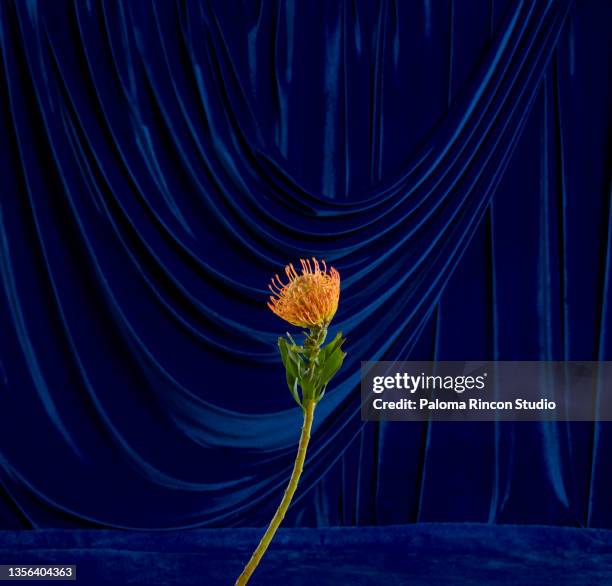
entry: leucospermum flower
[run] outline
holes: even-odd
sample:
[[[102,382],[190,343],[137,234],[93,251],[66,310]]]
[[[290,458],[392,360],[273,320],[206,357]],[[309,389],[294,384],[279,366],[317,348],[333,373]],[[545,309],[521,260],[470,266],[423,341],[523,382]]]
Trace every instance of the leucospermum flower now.
[[[328,268],[324,260],[320,264],[316,258],[308,259],[301,259],[301,275],[297,272],[292,264],[285,266],[285,273],[289,281],[284,284],[277,273],[268,287],[272,293],[267,306],[278,316],[293,325],[304,328],[326,328],[334,317],[338,307],[340,291],[340,276],[337,270],[332,267]]]
[[[345,339],[339,331],[332,341],[324,345],[328,327],[338,308],[340,292],[340,276],[337,270],[314,258],[311,260],[301,260],[301,275],[291,263],[284,268],[288,283],[283,283],[277,274],[269,286],[272,294],[267,305],[276,315],[291,324],[305,329],[303,343],[299,346],[289,332],[278,339],[278,347],[285,370],[286,383],[294,399],[303,411],[303,424],[293,470],[282,499],[263,537],[235,584],[237,586],[245,586],[256,569],[284,518],[294,495],[304,466],[314,418],[315,407],[323,397],[328,384],[341,367],[346,355],[342,348]]]

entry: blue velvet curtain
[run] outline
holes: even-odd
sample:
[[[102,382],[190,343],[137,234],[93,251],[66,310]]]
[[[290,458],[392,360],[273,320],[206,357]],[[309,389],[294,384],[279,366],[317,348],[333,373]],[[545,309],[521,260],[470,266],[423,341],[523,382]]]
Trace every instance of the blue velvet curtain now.
[[[611,3],[594,1],[422,0],[418,1],[206,0],[0,0],[0,528],[65,527],[173,528],[264,524],[278,502],[292,465],[301,416],[287,391],[274,341],[286,328],[265,306],[267,279],[288,261],[315,255],[339,268],[344,282],[335,328],[347,334],[348,361],[318,409],[313,443],[299,495],[286,523],[297,525],[357,525],[436,521],[539,523],[612,527],[612,429],[604,423],[525,424],[361,423],[359,413],[359,361],[382,359],[612,359],[610,157],[610,41]]]

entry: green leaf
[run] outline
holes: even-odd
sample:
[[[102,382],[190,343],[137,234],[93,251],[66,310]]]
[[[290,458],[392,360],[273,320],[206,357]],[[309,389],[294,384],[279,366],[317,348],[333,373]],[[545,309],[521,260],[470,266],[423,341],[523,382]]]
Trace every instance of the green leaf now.
[[[294,362],[290,360],[289,355],[289,350],[288,345],[286,341],[283,337],[278,337],[278,344],[279,350],[283,364],[287,372],[293,374],[291,375],[297,376],[297,368]]]
[[[337,346],[333,352],[326,357],[326,361],[319,366],[318,379],[318,387],[319,385],[317,401],[318,400],[333,377],[342,366],[346,353],[341,350],[340,346]]]
[[[291,345],[287,346],[290,348],[295,352],[300,354],[304,353],[304,347],[297,344],[294,339],[289,332],[286,332],[287,338],[291,341]]]
[[[298,380],[296,377],[293,382],[293,388],[290,388],[291,393],[293,397],[297,404],[301,407],[303,407],[302,403],[300,400],[298,388]]]
[[[302,390],[302,396],[305,402],[310,400],[315,399],[317,389],[316,380],[312,379],[308,376],[304,376],[300,381],[301,386]]]
[[[278,338],[278,344],[281,358],[286,370],[286,379],[288,387],[295,401],[302,407],[302,404],[299,397],[298,386],[300,375],[300,368],[301,358],[294,354],[283,337]]]
[[[329,356],[338,348],[342,346],[346,339],[343,337],[342,332],[339,331],[333,340],[321,349],[319,356],[319,363],[323,363],[326,362],[328,356]]]

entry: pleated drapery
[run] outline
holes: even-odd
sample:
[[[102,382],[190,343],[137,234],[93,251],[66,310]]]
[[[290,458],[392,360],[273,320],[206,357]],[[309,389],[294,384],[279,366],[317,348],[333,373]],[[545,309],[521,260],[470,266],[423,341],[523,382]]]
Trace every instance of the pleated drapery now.
[[[610,7],[603,3],[485,1],[471,2],[260,1],[252,2],[63,0],[55,2],[4,0],[0,4],[0,88],[2,185],[0,193],[0,527],[168,527],[262,525],[278,502],[291,469],[301,418],[286,388],[275,342],[286,326],[265,308],[267,279],[287,262],[306,256],[324,258],[342,273],[342,297],[332,336],[340,328],[347,336],[348,361],[318,409],[313,442],[298,499],[287,520],[292,525],[357,525],[434,521],[467,521],[612,526],[612,434],[607,424],[433,424],[361,423],[359,413],[359,364],[366,359],[611,359],[610,272],[612,253],[610,194]]]

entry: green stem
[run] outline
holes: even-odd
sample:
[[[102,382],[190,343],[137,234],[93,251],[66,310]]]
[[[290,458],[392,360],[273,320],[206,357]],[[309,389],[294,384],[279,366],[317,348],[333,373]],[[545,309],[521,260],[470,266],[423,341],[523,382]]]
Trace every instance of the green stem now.
[[[298,450],[290,480],[285,490],[282,500],[263,537],[243,571],[236,581],[235,586],[243,586],[247,584],[251,576],[257,567],[271,542],[278,528],[283,520],[297,488],[304,464],[314,417],[315,401],[309,401],[304,406],[304,420],[301,433]]]

